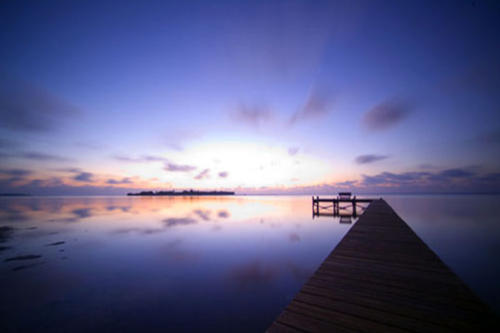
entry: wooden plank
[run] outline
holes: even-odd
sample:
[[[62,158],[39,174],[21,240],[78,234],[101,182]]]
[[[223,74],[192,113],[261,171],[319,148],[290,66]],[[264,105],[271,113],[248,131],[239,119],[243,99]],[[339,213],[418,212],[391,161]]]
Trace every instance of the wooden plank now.
[[[368,309],[373,309],[377,311],[381,311],[385,313],[397,315],[403,318],[408,318],[410,325],[415,320],[422,323],[423,326],[440,327],[443,325],[441,312],[434,311],[429,315],[429,308],[422,308],[422,305],[414,307],[407,307],[405,303],[398,303],[395,299],[391,298],[389,303],[378,297],[370,297],[370,295],[366,295],[347,292],[340,288],[336,288],[335,290],[320,288],[307,284],[306,284],[297,296],[304,294],[311,294],[333,300],[333,301],[341,303],[346,303],[364,307]]]
[[[356,330],[343,327],[343,326],[329,322],[324,321],[307,315],[302,313],[301,311],[298,312],[288,308],[280,315],[280,317],[277,321],[282,324],[292,328],[296,330],[300,330],[306,332],[342,332],[349,333],[356,332]]]
[[[353,226],[270,327],[268,332],[392,332],[409,331],[413,332],[474,331],[493,327],[498,328],[498,319],[493,313],[438,257],[394,211],[383,199],[372,202]],[[326,202],[353,202],[353,200],[321,199],[313,197],[313,203]]]
[[[447,305],[452,303],[455,307],[477,312],[481,312],[483,308],[481,303],[459,297],[458,295],[453,292],[435,294],[429,291],[426,291],[424,300],[420,290],[417,291],[406,288],[401,288],[397,286],[385,284],[378,284],[367,281],[347,279],[347,278],[323,274],[320,276],[313,276],[310,282],[318,285],[333,284],[339,287],[343,287],[347,289],[364,290],[367,292],[372,292],[375,290],[374,294],[378,295],[382,294],[397,296],[403,296],[414,301],[420,301],[443,304]]]
[[[426,331],[443,331],[443,327],[427,322],[423,322],[419,319],[401,315],[397,313],[385,312],[373,307],[368,307],[353,303],[346,302],[341,299],[332,299],[313,293],[304,292],[297,295],[297,301],[327,309],[332,309],[339,312],[343,312],[349,315],[368,319],[383,325],[379,326],[384,331],[386,326],[402,329],[412,329],[425,327]]]
[[[343,286],[335,286],[334,291],[328,284],[317,284],[312,282],[304,285],[304,290],[312,289],[321,291],[323,296],[330,295],[336,300],[340,299],[345,302],[351,302],[359,305],[368,304],[376,304],[376,309],[381,311],[420,319],[431,322],[439,326],[448,327],[453,329],[470,325],[467,323],[477,322],[477,316],[475,312],[463,311],[456,307],[452,307],[448,304],[441,304],[428,300],[417,302],[414,298],[409,298],[403,295],[383,293],[374,293],[367,289],[359,288],[346,288]]]
[[[375,321],[355,315],[349,314],[344,312],[343,309],[337,309],[321,307],[302,302],[298,298],[295,302],[289,305],[288,309],[306,315],[311,318],[336,325],[339,325],[343,328],[353,329],[358,332],[400,332],[398,333],[404,332],[404,330],[379,323]]]
[[[267,332],[272,333],[280,333],[284,332],[291,333],[298,333],[305,332],[305,331],[289,326],[287,326],[277,321],[275,321],[267,331]]]

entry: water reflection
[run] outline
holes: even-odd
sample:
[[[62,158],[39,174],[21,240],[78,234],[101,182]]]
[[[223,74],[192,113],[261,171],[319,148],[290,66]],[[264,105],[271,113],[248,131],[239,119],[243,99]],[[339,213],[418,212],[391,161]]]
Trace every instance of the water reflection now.
[[[500,285],[496,282],[500,280],[500,264],[496,258],[500,253],[500,230],[499,217],[500,195],[436,195],[422,196],[415,195],[395,196],[384,196],[384,198],[395,210],[442,260],[465,281],[467,285],[485,301],[491,305],[496,312],[500,314]]]
[[[302,197],[230,197],[177,198],[163,197],[71,197],[42,198],[0,198],[0,284],[9,286],[2,294],[0,308],[8,320],[1,331],[28,330],[43,327],[53,331],[138,331],[198,331],[208,327],[216,331],[264,331],[350,227],[328,223],[310,223],[310,203]]]
[[[76,209],[72,210],[72,212],[75,216],[76,218],[81,219],[92,216],[92,210],[89,208],[78,208],[80,209]]]
[[[211,212],[212,211],[208,210],[197,209],[192,212],[195,214],[200,218],[205,221],[209,221],[210,219]]]
[[[290,232],[289,238],[291,242],[298,242],[300,241],[300,237],[297,233],[293,232],[291,234]]]
[[[351,224],[353,220],[352,220],[354,216],[349,215],[345,216],[344,215],[340,215],[340,218],[339,223],[342,224]]]
[[[230,217],[230,213],[226,210],[219,210],[217,214],[219,218],[226,218]]]
[[[335,219],[341,224],[351,224],[357,220],[359,216],[363,214],[369,204],[367,203],[361,203],[357,202],[356,205],[349,203],[340,203],[336,205],[332,203],[324,203],[318,203],[315,207],[314,202],[312,209],[313,215],[313,219],[317,217],[331,217],[339,219]]]
[[[254,261],[236,267],[231,271],[230,275],[230,279],[236,284],[239,289],[247,289],[264,284],[269,284],[274,277],[278,272],[274,268],[270,266],[266,267],[259,261]]]
[[[4,286],[0,300],[0,310],[4,319],[0,325],[0,331],[24,331],[45,327],[47,331],[206,331],[208,326],[212,331],[264,331],[349,229],[351,225],[338,222],[355,222],[348,210],[340,210],[340,216],[314,216],[315,222],[311,224],[311,197],[264,197],[181,198],[157,197],[120,197],[0,198],[0,285]],[[500,297],[500,290],[496,283],[500,278],[500,265],[493,259],[499,252],[500,226],[495,208],[500,205],[500,197],[396,197],[386,196],[387,200],[427,244],[481,296],[494,305]]]

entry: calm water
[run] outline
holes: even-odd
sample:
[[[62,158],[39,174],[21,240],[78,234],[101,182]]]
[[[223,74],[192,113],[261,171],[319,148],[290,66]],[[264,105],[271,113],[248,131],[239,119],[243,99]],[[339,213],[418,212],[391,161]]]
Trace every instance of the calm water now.
[[[264,331],[351,226],[331,217],[312,218],[310,197],[249,196],[211,198],[117,197],[0,198],[0,285],[1,291],[0,312],[5,320],[0,320],[0,331],[30,330],[37,331],[186,331]],[[500,278],[500,234],[499,213],[493,209],[500,206],[500,196],[384,196],[394,209],[406,220],[428,245],[484,299],[499,310],[500,289],[497,282]]]

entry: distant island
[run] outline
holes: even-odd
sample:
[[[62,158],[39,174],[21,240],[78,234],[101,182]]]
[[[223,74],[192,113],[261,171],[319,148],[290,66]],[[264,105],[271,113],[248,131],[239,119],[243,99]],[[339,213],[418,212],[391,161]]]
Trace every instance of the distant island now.
[[[234,195],[236,192],[228,191],[203,191],[186,190],[182,191],[144,191],[136,193],[127,193],[127,196],[215,196],[230,195]]]

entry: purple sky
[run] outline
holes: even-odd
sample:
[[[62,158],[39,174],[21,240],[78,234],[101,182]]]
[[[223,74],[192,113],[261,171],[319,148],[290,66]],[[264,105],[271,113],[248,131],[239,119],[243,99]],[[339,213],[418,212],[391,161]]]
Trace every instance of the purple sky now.
[[[234,189],[240,193],[327,193],[348,189],[359,192],[500,192],[500,5],[495,1],[455,1],[250,1],[134,1],[115,2],[99,1],[3,1],[0,6],[0,192],[25,192],[36,194],[120,194],[137,189]]]

